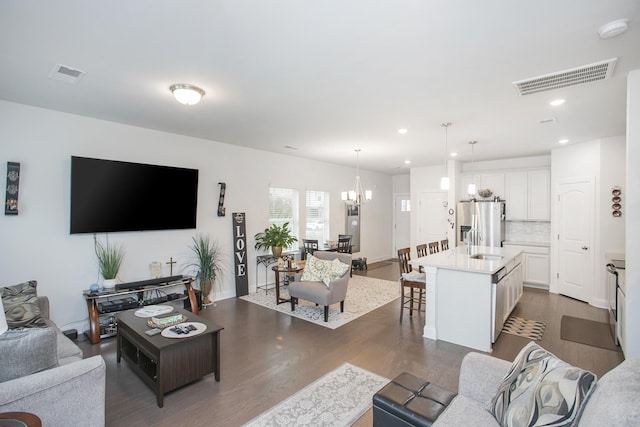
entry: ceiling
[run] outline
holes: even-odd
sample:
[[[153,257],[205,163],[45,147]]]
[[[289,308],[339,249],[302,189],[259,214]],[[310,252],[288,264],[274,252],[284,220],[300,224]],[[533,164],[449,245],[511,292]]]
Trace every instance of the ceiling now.
[[[640,68],[640,3],[636,0],[541,0],[531,3],[510,0],[460,1],[432,0],[267,0],[138,0],[129,2],[0,0],[0,99],[70,113],[253,148],[353,166],[358,147],[360,167],[391,174],[406,173],[409,167],[444,164],[445,129],[440,124],[449,121],[448,146],[462,162],[471,160],[470,140],[476,140],[473,157],[476,161],[548,154],[562,137],[573,143],[625,134],[626,78],[628,71]],[[589,64],[618,57],[612,79],[521,97],[512,82]],[[200,104],[188,107],[175,102],[168,87],[175,83],[192,83],[207,91]],[[629,19],[629,31],[609,39],[600,39],[597,31],[604,23],[621,18]],[[48,77],[56,63],[87,73],[75,84]],[[563,106],[550,107],[549,100],[565,98]],[[397,132],[400,127],[409,129],[403,136]]]

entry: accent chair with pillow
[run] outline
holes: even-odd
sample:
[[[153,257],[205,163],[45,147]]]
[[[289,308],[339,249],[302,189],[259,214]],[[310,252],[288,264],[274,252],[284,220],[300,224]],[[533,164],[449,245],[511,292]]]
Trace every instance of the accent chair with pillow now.
[[[597,380],[591,372],[569,365],[532,341],[523,348],[512,363],[484,354],[472,352],[464,357],[460,370],[458,394],[433,424],[434,427],[485,426],[515,427],[520,426],[577,426],[581,427],[624,426],[640,426],[640,358],[636,357],[625,361]]]
[[[340,311],[344,312],[344,301],[346,297],[350,274],[352,258],[352,254],[327,251],[315,251],[313,255],[308,255],[303,273],[300,278],[289,283],[289,294],[291,298],[291,307],[293,312],[298,298],[324,306],[324,321],[328,323],[329,306],[336,303],[340,302]]]
[[[36,296],[37,281],[29,281],[17,285],[0,288],[3,309],[9,329],[0,335],[0,412],[28,412],[37,415],[41,420],[43,426],[51,427],[75,425],[93,427],[105,426],[105,383],[106,367],[102,356],[95,356],[85,359],[81,350],[61,332],[59,328],[49,319],[49,301],[47,297]]]

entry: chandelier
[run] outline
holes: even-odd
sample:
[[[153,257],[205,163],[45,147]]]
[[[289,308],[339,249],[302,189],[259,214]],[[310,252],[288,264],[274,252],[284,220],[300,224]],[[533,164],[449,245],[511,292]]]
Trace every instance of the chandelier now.
[[[372,199],[372,191],[368,190],[364,191],[361,183],[359,171],[359,153],[362,149],[355,149],[356,155],[356,176],[354,185],[352,190],[346,191],[341,192],[341,199],[349,205],[354,205],[358,206]]]

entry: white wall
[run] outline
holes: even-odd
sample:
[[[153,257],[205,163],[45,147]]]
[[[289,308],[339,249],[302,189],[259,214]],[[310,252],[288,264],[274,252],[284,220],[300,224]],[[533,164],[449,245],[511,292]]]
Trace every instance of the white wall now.
[[[623,213],[626,219],[626,235],[630,237],[626,239],[626,288],[625,333],[623,337],[625,357],[640,356],[640,220],[640,84],[640,69],[629,73],[627,88],[627,145],[626,149],[627,169],[626,194],[624,199]]]
[[[70,156],[75,155],[200,169],[199,182],[197,230],[110,233],[109,240],[126,245],[126,256],[119,276],[125,281],[145,280],[150,277],[148,264],[153,261],[167,262],[171,256],[178,262],[173,274],[179,273],[188,256],[188,246],[196,233],[210,233],[227,252],[227,275],[215,292],[215,300],[235,296],[235,283],[233,275],[231,213],[246,212],[249,277],[250,290],[255,289],[255,255],[253,235],[266,227],[268,216],[268,186],[272,185],[297,188],[303,201],[306,188],[331,192],[331,235],[342,233],[345,227],[345,210],[340,198],[340,191],[351,187],[355,178],[354,167],[346,167],[146,129],[0,101],[0,159],[4,176],[6,161],[21,162],[19,216],[0,216],[0,234],[4,243],[0,246],[1,287],[32,279],[38,280],[39,293],[50,298],[52,319],[62,328],[73,327],[82,331],[86,329],[87,309],[81,292],[99,280],[91,235],[69,235]],[[392,246],[392,179],[388,175],[360,170],[365,187],[374,189],[373,200],[361,208],[361,255],[373,261],[387,258]],[[226,217],[217,217],[218,181],[227,183]],[[170,275],[166,265],[164,275]]]

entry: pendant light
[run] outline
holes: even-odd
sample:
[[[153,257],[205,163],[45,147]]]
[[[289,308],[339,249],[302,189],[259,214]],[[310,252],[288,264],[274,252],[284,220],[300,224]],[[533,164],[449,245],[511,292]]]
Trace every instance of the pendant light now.
[[[372,199],[372,191],[370,190],[364,191],[361,183],[359,171],[359,153],[362,149],[355,149],[356,155],[356,177],[354,185],[353,190],[341,192],[341,199],[350,205],[358,206]]]
[[[440,125],[445,128],[445,139],[444,162],[444,174],[441,178],[440,182],[440,186],[441,190],[449,190],[449,180],[447,166],[447,162],[448,140],[448,127],[453,124],[449,122],[445,122]]]
[[[478,142],[476,141],[470,141],[468,142],[471,146],[472,154],[472,178],[475,171],[474,158],[474,145]],[[468,185],[468,194],[471,196],[475,195],[476,191],[476,186],[473,182]]]

